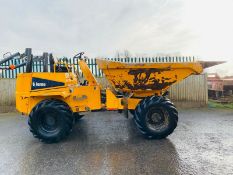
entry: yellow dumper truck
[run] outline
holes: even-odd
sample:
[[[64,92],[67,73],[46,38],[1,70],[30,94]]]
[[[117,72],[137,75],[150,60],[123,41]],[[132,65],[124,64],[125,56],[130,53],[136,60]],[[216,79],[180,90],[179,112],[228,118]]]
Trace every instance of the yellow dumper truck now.
[[[112,61],[101,59],[97,59],[98,66],[103,72],[111,87],[103,89],[91,72],[83,57],[83,53],[79,53],[75,57],[82,72],[85,80],[81,82],[78,71],[74,71],[72,65],[64,64],[54,61],[53,56],[49,57],[50,69],[43,72],[32,72],[32,56],[29,49],[27,53],[26,73],[17,74],[16,95],[16,109],[25,115],[29,115],[28,122],[31,131],[34,136],[44,142],[49,143],[57,142],[65,138],[72,130],[74,122],[82,117],[83,112],[91,111],[93,112],[110,110],[111,111],[121,111],[128,117],[128,110],[133,116],[136,125],[141,134],[148,138],[161,139],[166,137],[173,132],[177,125],[178,119],[178,113],[176,108],[172,102],[166,97],[167,90],[172,84],[177,83],[189,76],[195,74],[200,74],[203,70],[203,66],[206,67],[206,62],[188,62],[176,63],[172,62],[160,63],[125,63]]]

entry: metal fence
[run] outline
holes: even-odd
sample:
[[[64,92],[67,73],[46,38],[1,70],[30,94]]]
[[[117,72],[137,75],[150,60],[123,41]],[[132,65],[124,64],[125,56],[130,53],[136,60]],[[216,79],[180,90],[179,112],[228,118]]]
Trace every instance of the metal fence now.
[[[115,61],[131,63],[151,63],[170,62],[194,62],[196,59],[193,57],[145,57],[147,58],[141,57],[143,58],[106,58],[104,59]],[[14,70],[2,70],[0,77],[3,78],[16,78],[17,74],[20,73],[26,72],[26,70],[25,66],[23,66]],[[93,74],[97,77],[102,77],[103,75],[102,71],[99,69],[97,64],[96,63],[96,58],[91,58],[86,60],[89,67]],[[32,71],[35,72],[43,72],[43,61],[34,61],[33,64]],[[63,58],[58,60],[74,65],[77,69],[78,70],[80,70],[78,65],[78,61],[76,58],[72,59]],[[2,66],[8,67],[11,65],[17,65],[23,63],[23,60],[19,59],[13,59],[15,60],[11,60],[3,64]],[[49,63],[48,66],[50,66]]]

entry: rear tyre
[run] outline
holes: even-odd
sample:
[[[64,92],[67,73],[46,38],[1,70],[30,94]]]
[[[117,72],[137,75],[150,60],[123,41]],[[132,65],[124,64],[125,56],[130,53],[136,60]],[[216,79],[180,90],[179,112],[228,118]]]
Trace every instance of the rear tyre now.
[[[134,116],[134,120],[139,130],[145,137],[153,139],[161,139],[166,137],[172,133],[176,127],[177,126],[178,118],[178,113],[174,105],[170,100],[165,97],[161,96],[150,96],[152,97],[147,97],[140,102],[137,106],[135,110]]]
[[[72,112],[67,104],[61,101],[55,100],[44,100],[34,107],[29,115],[28,123],[30,128],[30,130],[34,136],[42,141],[47,143],[51,143],[58,142],[68,136],[72,129],[73,119]]]

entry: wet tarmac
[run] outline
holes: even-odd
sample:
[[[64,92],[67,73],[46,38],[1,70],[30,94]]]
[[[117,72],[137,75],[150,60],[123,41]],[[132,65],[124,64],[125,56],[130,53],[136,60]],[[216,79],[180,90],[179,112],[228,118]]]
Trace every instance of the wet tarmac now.
[[[33,137],[28,129],[26,118],[17,114],[0,114],[0,174],[57,174],[88,174],[99,175],[118,174],[125,175],[130,174],[134,175],[139,174],[160,174],[164,175],[179,174],[233,174],[233,110],[197,109],[191,110],[179,110],[179,123],[174,133],[166,139],[160,140],[148,140],[143,138],[137,130],[131,118],[126,119],[116,112],[105,112],[91,113],[77,123],[71,135],[65,140],[57,144],[46,144],[42,143]]]

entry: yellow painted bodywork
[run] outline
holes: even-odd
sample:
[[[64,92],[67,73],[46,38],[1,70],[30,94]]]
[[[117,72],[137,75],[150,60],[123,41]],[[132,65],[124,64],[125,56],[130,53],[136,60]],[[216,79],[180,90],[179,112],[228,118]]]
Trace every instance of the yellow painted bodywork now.
[[[95,78],[91,72],[88,66],[84,60],[80,60],[78,63],[80,67],[80,68],[82,71],[84,76],[89,83],[90,86],[96,85],[95,86],[99,85]]]
[[[114,88],[118,91],[125,93],[133,93],[135,97],[143,97],[152,95],[156,94],[161,96],[172,84],[177,83],[189,76],[193,74],[200,74],[203,70],[202,65],[197,62],[175,63],[139,63],[141,64],[124,63],[97,59],[97,63],[100,69],[102,69],[106,77]]]
[[[16,106],[17,110],[25,114],[29,114],[33,107],[41,101],[47,99],[56,99],[61,100],[68,104],[73,112],[82,112],[92,110],[98,110],[102,108],[101,101],[100,87],[98,85],[80,86],[77,85],[77,80],[74,74],[70,73],[21,73],[23,74],[18,74],[17,78],[16,87]],[[64,86],[53,87],[33,90],[31,89],[32,83],[32,77],[38,78],[55,81],[64,83]]]
[[[143,97],[153,95],[155,94],[160,95],[169,88],[170,85],[178,82],[192,74],[198,74],[202,72],[202,66],[198,63],[166,63],[130,64],[101,60],[97,60],[97,64],[103,71],[106,77],[115,88],[115,90],[107,89],[102,89],[91,72],[84,60],[80,60],[79,65],[85,78],[88,82],[88,85],[79,85],[79,80],[75,74],[70,72],[66,73],[53,72],[33,73],[22,73],[17,75],[16,92],[16,106],[17,110],[25,114],[29,114],[36,105],[43,100],[48,99],[56,99],[64,101],[70,108],[74,112],[81,112],[105,109],[108,110],[115,110],[134,109]],[[58,86],[45,88],[35,89],[32,88],[32,79],[34,78],[48,80],[63,83],[63,86]],[[105,91],[106,96],[104,98],[107,100],[101,100],[101,91]]]
[[[109,89],[106,89],[106,98],[107,96],[106,103],[106,109],[109,110],[122,110],[124,109],[123,98],[123,97],[120,98]],[[137,105],[141,100],[142,99],[134,98],[127,98],[127,104],[128,102],[127,107],[129,109],[135,109]]]

